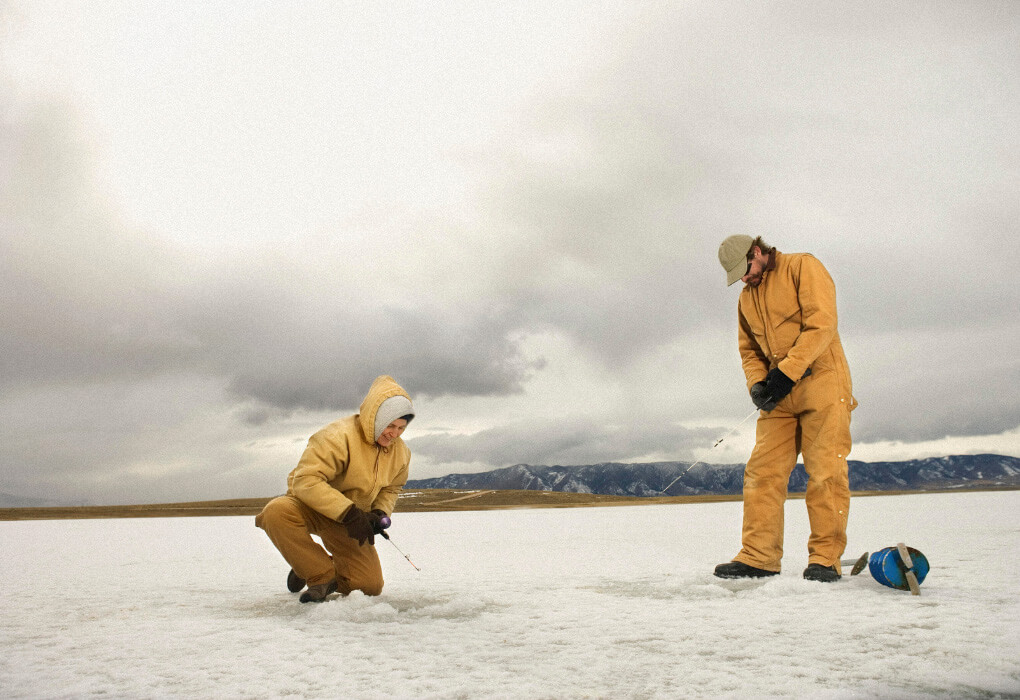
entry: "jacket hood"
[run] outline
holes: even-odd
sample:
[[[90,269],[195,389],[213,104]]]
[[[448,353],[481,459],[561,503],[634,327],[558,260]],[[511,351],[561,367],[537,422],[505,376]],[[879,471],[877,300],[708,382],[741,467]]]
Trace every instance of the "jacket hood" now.
[[[358,420],[363,439],[370,444],[375,444],[375,424],[376,416],[381,405],[384,401],[394,396],[402,396],[410,400],[409,394],[391,377],[387,375],[381,375],[375,379],[361,405]]]

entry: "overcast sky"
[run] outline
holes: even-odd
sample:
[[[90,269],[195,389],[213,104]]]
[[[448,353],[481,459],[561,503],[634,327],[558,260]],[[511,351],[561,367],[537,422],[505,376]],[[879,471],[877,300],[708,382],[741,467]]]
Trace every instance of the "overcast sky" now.
[[[783,252],[812,252],[837,282],[840,329],[861,407],[853,414],[854,458],[871,461],[982,451],[1020,456],[1018,240],[1020,233],[1020,2],[547,2],[97,3],[0,3],[0,492],[75,502],[113,503],[265,496],[280,493],[311,432],[356,410],[374,376],[390,373],[410,391],[419,413],[408,432],[414,478],[512,465],[703,459],[742,463],[753,445],[753,418],[714,450],[713,443],[751,413],[736,346],[736,286],[728,288],[715,254],[721,239],[735,233],[762,235]]]

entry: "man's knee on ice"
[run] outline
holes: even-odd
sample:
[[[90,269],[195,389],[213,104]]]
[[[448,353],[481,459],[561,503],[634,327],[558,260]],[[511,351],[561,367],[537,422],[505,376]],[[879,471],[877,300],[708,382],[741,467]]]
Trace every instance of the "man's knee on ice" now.
[[[381,595],[385,583],[381,580],[359,579],[349,579],[341,577],[338,580],[338,587],[342,594],[347,595],[354,591],[360,591],[367,596],[377,596]]]
[[[383,585],[381,582],[376,584],[363,586],[360,590],[367,596],[377,596],[381,595],[383,589]]]

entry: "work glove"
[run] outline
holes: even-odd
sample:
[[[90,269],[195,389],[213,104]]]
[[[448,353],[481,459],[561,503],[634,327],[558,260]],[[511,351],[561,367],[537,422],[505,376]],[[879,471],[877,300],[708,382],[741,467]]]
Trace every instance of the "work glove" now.
[[[759,409],[768,412],[774,409],[777,405],[769,392],[765,381],[760,381],[750,387],[750,395],[754,405]]]
[[[381,524],[382,519],[388,517],[386,513],[379,509],[372,509],[367,515],[372,527],[374,535],[381,535],[385,528]]]
[[[364,545],[366,541],[370,544],[374,545],[374,529],[369,515],[353,504],[346,512],[340,521],[351,538],[358,540],[360,546]]]
[[[774,368],[768,372],[765,380],[766,388],[773,402],[777,404],[790,394],[794,386],[795,381],[786,376],[780,369]]]

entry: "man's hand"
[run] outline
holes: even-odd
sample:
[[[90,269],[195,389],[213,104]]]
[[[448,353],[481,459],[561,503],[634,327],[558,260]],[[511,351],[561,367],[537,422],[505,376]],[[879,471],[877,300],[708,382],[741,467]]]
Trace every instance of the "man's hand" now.
[[[795,381],[790,379],[777,367],[769,371],[764,381],[756,382],[750,389],[750,396],[756,407],[766,412],[773,410],[782,399],[789,395],[795,385]],[[813,371],[809,367],[800,379],[808,377]]]
[[[772,410],[776,407],[776,403],[769,392],[765,381],[759,381],[751,387],[750,392],[751,399],[756,407],[761,410],[768,412]]]
[[[766,388],[770,395],[773,402],[777,404],[790,394],[794,386],[795,381],[786,376],[780,369],[774,368],[768,372],[765,380]]]
[[[384,528],[381,524],[382,518],[388,517],[386,513],[379,509],[372,509],[367,515],[368,518],[373,530],[373,535],[382,535]]]
[[[356,505],[352,505],[343,516],[340,522],[346,529],[348,536],[359,541],[359,546],[364,545],[366,541],[370,544],[374,545],[374,528],[371,520],[368,514],[361,510]]]

